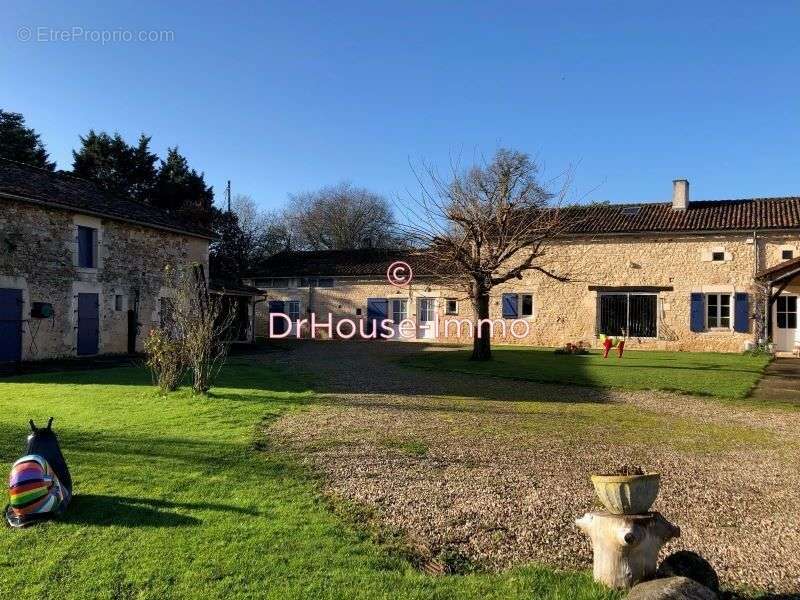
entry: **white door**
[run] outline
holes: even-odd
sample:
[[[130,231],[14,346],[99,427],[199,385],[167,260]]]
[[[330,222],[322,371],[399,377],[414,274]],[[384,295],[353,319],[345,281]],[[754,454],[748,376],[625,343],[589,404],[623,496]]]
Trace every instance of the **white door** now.
[[[774,305],[773,338],[776,351],[785,352],[789,352],[793,351],[795,343],[798,339],[798,295],[779,295]]]
[[[408,301],[405,299],[392,299],[390,302],[390,307],[389,318],[393,321],[394,335],[391,339],[407,339],[400,335],[400,323],[408,318]]]
[[[421,298],[418,300],[417,313],[417,337],[420,339],[435,339],[436,335],[436,321],[435,298]]]

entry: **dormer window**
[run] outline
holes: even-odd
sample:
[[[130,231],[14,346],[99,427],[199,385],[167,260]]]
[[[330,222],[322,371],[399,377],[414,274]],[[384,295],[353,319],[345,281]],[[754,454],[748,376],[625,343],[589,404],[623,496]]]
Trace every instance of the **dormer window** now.
[[[77,233],[78,259],[78,267],[93,269],[97,268],[97,229],[84,226],[77,226]]]

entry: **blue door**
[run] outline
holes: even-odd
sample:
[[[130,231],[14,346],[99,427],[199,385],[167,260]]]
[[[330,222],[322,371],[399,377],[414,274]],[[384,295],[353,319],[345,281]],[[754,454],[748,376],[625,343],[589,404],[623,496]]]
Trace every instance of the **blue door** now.
[[[269,300],[268,307],[269,313],[278,313],[285,314],[285,304],[283,301],[273,300]],[[284,318],[276,318],[274,322],[273,331],[276,335],[283,334],[286,330],[286,323]]]
[[[78,296],[78,319],[77,342],[77,355],[90,355],[97,354],[99,349],[99,301],[98,294],[94,293],[80,293]]]
[[[380,335],[383,331],[380,327],[380,322],[384,319],[388,319],[388,299],[384,298],[368,298],[367,303],[367,317],[368,321],[364,329],[367,335],[372,336],[375,331],[380,340]]]
[[[22,290],[0,288],[0,362],[21,361],[22,335],[22,309],[23,305]]]

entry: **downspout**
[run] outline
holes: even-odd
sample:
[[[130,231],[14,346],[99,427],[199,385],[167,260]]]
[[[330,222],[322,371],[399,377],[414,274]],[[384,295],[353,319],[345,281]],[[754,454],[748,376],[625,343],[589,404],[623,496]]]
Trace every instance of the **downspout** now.
[[[766,338],[767,321],[768,315],[769,292],[767,290],[765,304],[761,316],[759,327],[759,331],[754,331],[755,342],[759,344],[761,340]],[[757,229],[753,229],[754,256],[753,281],[755,286],[759,286],[757,279],[757,275],[759,270],[760,258],[760,253],[758,235]],[[760,286],[763,288],[766,286]]]

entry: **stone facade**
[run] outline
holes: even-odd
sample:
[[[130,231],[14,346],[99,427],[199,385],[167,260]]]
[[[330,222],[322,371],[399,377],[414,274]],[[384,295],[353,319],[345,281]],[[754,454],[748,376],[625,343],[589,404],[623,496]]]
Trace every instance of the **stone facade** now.
[[[208,240],[203,238],[21,202],[0,199],[0,288],[22,290],[23,309],[22,360],[75,356],[77,352],[78,293],[98,294],[99,304],[99,353],[125,353],[128,345],[128,309],[137,309],[140,326],[136,348],[141,351],[143,340],[150,328],[159,322],[159,298],[171,295],[164,282],[164,266],[200,263],[208,269]],[[77,233],[78,225],[96,229],[96,268],[78,267]],[[35,302],[51,303],[54,309],[53,318],[31,319],[31,305]]]
[[[795,257],[800,256],[800,233],[759,233],[754,240],[754,233],[739,232],[726,234],[698,234],[600,237],[563,240],[550,248],[544,264],[555,273],[569,273],[571,281],[563,283],[536,272],[527,272],[522,279],[494,288],[490,305],[491,318],[502,322],[502,293],[530,294],[533,298],[533,314],[525,318],[530,332],[520,340],[507,331],[505,336],[497,326],[493,338],[495,342],[547,346],[582,341],[590,345],[598,345],[600,295],[612,292],[601,288],[627,288],[632,292],[645,289],[656,296],[657,333],[650,337],[631,337],[628,342],[629,348],[734,352],[743,350],[745,342],[754,338],[753,319],[764,304],[753,278],[757,271],[781,263],[783,250],[791,250]],[[324,320],[329,312],[337,319],[366,319],[368,298],[407,299],[408,318],[417,321],[420,298],[434,298],[439,327],[434,341],[470,343],[469,337],[455,335],[456,324],[445,327],[446,319],[473,319],[471,304],[464,294],[443,288],[434,281],[416,281],[402,289],[389,285],[382,276],[369,279],[337,278],[332,288],[264,288],[267,300],[298,300],[301,319],[311,311]],[[746,332],[733,332],[733,305],[729,326],[696,332],[690,329],[690,296],[694,294],[729,294],[748,293],[749,323]],[[268,302],[257,307],[257,336],[268,335]],[[447,298],[457,300],[458,315],[445,316]],[[800,282],[786,289],[786,293],[800,293]],[[523,332],[526,328],[520,323],[515,331]]]

